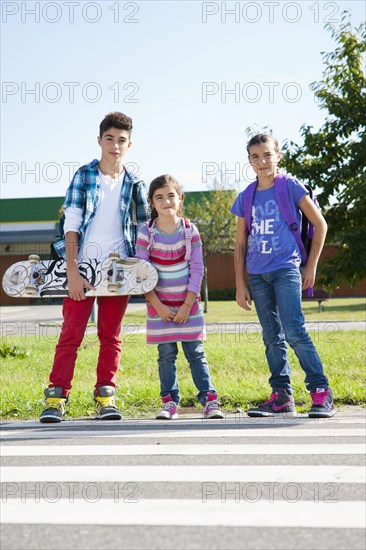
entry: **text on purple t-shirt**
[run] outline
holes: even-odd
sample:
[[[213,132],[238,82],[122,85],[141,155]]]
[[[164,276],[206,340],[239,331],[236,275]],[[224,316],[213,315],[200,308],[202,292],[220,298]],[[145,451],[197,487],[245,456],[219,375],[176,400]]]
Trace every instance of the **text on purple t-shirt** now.
[[[261,274],[285,268],[300,266],[301,262],[300,251],[291,230],[283,218],[275,198],[274,186],[267,189],[256,191],[253,199],[252,216],[252,226],[248,241],[246,264],[249,274]],[[307,192],[304,186],[295,179],[287,178],[290,200],[293,205],[297,221],[300,227],[301,219],[301,213],[299,209],[300,202]],[[244,217],[244,190],[238,196],[232,206],[230,212],[240,217]]]

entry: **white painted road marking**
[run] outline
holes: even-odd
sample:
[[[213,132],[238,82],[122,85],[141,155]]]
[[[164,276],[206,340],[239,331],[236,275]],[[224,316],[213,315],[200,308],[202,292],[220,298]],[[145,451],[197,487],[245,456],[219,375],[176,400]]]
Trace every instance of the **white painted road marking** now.
[[[198,500],[161,499],[141,500],[137,502],[115,502],[110,499],[102,499],[96,502],[88,502],[82,499],[71,502],[63,498],[51,504],[46,501],[35,502],[29,499],[25,502],[15,499],[10,499],[2,505],[2,524],[10,523],[61,525],[113,525],[206,526],[275,527],[330,528],[356,528],[361,529],[365,527],[365,503],[352,501],[327,503],[306,501],[292,502],[281,501],[273,503],[265,501],[249,502],[244,500],[237,502],[230,500],[223,502],[219,500],[209,500],[205,502]]]
[[[237,465],[227,466],[220,465],[190,466],[107,466],[35,466],[1,467],[1,482],[58,482],[62,481],[91,482],[115,482],[119,481],[144,482],[273,482],[286,483],[291,482],[304,483],[308,482],[313,483],[362,483],[366,481],[365,468],[360,466],[307,466],[273,465],[267,466]]]
[[[52,428],[32,430],[2,431],[2,441],[43,439],[45,442],[50,439],[79,438],[88,438],[92,437],[101,438],[200,438],[235,437],[292,437],[296,438],[305,437],[366,437],[366,432],[365,427],[361,428],[327,428],[317,429],[318,426],[314,426],[298,429],[281,425],[275,429],[271,423],[271,428],[246,428],[242,425],[234,429],[230,428],[204,429],[198,430],[190,429],[180,426],[168,424],[165,431],[157,430],[147,431],[145,425],[145,429],[123,430],[123,424],[120,429],[108,430],[108,425],[102,432],[94,430],[74,430],[63,429],[63,427],[68,428],[67,424],[59,428]]]
[[[251,444],[239,445],[224,444],[220,445],[121,445],[73,445],[51,446],[3,446],[1,450],[1,456],[96,456],[119,456],[162,455],[166,456],[173,455],[287,455],[359,455],[365,453],[365,445],[361,444],[298,444],[290,445],[286,444],[262,445]]]

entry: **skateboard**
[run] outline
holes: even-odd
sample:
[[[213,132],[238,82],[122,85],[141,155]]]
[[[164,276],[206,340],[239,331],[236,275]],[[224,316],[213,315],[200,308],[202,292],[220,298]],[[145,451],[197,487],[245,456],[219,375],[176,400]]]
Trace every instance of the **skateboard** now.
[[[120,258],[118,254],[112,253],[104,261],[92,260],[79,263],[79,272],[96,290],[85,289],[85,295],[89,297],[96,296],[138,295],[154,290],[158,280],[158,275],[154,266],[146,261],[133,258]],[[62,259],[52,260],[41,260],[38,255],[30,255],[27,261],[18,262],[10,266],[6,271],[3,277],[2,285],[6,294],[14,298],[23,298],[28,297],[37,298],[68,297],[66,261]]]

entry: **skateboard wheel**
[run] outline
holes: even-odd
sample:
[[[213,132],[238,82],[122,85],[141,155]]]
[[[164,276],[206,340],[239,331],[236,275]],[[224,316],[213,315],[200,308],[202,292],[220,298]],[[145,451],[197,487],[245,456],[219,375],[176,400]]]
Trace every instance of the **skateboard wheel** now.
[[[36,263],[40,262],[40,257],[38,255],[33,254],[29,255],[28,260],[28,261],[32,263]]]
[[[28,296],[35,296],[37,293],[36,289],[34,287],[28,286],[29,287],[25,287],[24,294]]]
[[[116,261],[120,260],[120,258],[119,254],[115,253],[111,253],[109,254],[109,258],[110,260],[114,260]]]
[[[114,283],[111,283],[107,285],[107,288],[108,292],[115,293],[117,293],[119,289],[119,285]]]

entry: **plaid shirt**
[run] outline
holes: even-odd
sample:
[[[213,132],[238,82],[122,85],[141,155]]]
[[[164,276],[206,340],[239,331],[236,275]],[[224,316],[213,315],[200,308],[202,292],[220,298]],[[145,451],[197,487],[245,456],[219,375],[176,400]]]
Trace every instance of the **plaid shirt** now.
[[[150,214],[147,199],[146,184],[136,176],[126,171],[123,180],[120,199],[120,217],[128,256],[133,257],[135,254],[135,248],[137,232],[140,225],[150,219]],[[73,178],[67,191],[63,208],[74,207],[83,209],[84,213],[83,223],[80,229],[79,246],[84,236],[86,229],[91,222],[94,216],[100,200],[100,186],[99,161],[96,159],[78,169]],[[63,238],[53,244],[54,248],[59,256],[66,258],[65,238]]]

